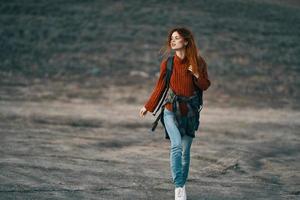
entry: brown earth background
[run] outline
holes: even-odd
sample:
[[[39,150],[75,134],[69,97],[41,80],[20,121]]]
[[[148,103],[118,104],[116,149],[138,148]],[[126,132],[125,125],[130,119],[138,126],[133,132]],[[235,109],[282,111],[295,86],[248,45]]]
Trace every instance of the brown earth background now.
[[[201,123],[191,150],[191,165],[187,189],[189,200],[284,199],[300,199],[300,193],[300,113],[299,109],[300,63],[300,2],[295,0],[251,0],[147,1],[60,0],[48,1],[44,0],[34,1],[2,0],[0,6],[0,189],[0,200],[23,199],[173,199],[174,190],[169,167],[169,141],[165,139],[161,125],[154,133],[149,131],[154,118],[149,112],[145,119],[139,118],[138,112],[148,98],[157,80],[161,58],[159,50],[165,41],[168,30],[175,26],[185,26],[193,31],[199,48],[208,65],[208,70],[212,85],[205,93],[205,106],[201,114]]]

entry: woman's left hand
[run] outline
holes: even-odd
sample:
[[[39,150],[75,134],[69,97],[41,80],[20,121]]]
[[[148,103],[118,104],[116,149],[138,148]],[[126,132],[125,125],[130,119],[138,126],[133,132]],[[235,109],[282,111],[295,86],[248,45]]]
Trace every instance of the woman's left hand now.
[[[193,73],[192,69],[192,65],[189,65],[188,69],[197,79],[199,76],[199,74],[197,73]]]

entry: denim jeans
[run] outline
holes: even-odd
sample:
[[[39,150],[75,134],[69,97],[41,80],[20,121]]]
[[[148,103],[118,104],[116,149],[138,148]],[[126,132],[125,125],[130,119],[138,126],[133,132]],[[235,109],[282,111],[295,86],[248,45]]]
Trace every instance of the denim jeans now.
[[[171,111],[170,111],[166,109],[164,111],[164,116],[163,114],[164,119],[165,127],[169,135],[171,143],[170,150],[170,162],[171,172],[173,180],[175,187],[183,187],[185,184],[188,176],[190,163],[190,150],[193,139],[193,138],[187,135],[181,135],[181,134],[176,124],[175,114]],[[187,120],[187,117],[181,117],[182,122]]]

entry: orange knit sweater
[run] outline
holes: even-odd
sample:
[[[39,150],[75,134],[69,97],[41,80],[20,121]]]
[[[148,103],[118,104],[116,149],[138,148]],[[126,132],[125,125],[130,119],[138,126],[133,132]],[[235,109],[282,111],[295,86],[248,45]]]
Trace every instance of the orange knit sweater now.
[[[202,69],[204,70],[200,73],[198,79],[196,78],[193,80],[193,75],[188,69],[189,64],[187,58],[182,59],[175,54],[174,58],[173,69],[172,75],[170,81],[170,87],[177,95],[184,96],[188,97],[194,94],[195,87],[193,81],[198,87],[203,90],[207,90],[211,83],[208,77],[207,68]],[[161,62],[160,71],[160,75],[155,87],[148,101],[146,102],[145,107],[148,111],[153,112],[160,100],[159,98],[161,97],[165,86],[165,80],[164,78],[166,74],[167,66],[167,61],[165,60]],[[188,108],[185,103],[180,103],[179,106],[182,115],[186,115],[188,111]],[[172,112],[172,105],[168,102],[165,107]]]

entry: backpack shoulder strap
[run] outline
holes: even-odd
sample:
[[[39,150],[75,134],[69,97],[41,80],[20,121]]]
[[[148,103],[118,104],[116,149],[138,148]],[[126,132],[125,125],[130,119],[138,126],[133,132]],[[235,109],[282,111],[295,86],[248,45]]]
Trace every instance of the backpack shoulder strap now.
[[[165,78],[165,85],[164,92],[161,99],[160,100],[159,106],[157,107],[155,112],[153,113],[154,117],[158,111],[161,107],[164,102],[165,99],[169,89],[171,76],[172,74],[173,68],[173,64],[174,56],[169,56],[167,60],[167,68]],[[161,111],[159,115],[158,115],[156,119],[153,123],[152,126],[151,131],[155,131],[156,128],[158,124],[158,121],[162,118],[163,112],[164,109],[161,109]]]
[[[167,60],[167,66],[165,78],[165,86],[163,94],[161,99],[160,100],[159,106],[157,107],[155,112],[153,113],[154,117],[158,111],[161,107],[163,103],[169,88],[170,82],[171,77],[173,69],[173,64],[174,56],[169,56]]]
[[[166,79],[165,77],[166,87],[168,88],[170,84],[171,74],[172,76],[173,66],[174,56],[170,56],[169,58],[168,56],[167,64]]]

